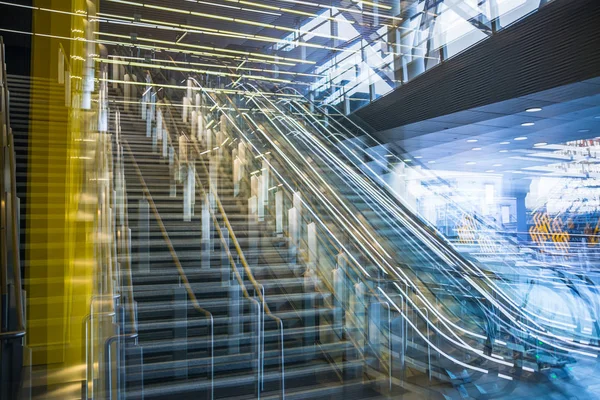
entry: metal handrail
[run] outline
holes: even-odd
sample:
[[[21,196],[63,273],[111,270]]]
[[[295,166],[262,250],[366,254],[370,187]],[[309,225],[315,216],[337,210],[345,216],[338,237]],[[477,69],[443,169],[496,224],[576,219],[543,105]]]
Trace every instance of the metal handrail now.
[[[231,103],[233,108],[236,109],[237,109],[235,105],[231,100],[231,99],[228,98],[229,102]],[[240,115],[243,115],[241,112]],[[376,297],[378,297],[377,294]]]

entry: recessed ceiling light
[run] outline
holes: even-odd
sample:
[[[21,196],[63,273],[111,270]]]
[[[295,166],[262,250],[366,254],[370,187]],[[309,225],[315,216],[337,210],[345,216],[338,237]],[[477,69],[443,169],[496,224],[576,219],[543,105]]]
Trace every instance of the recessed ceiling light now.
[[[520,141],[527,140],[528,138],[524,136],[520,137],[517,137],[513,139],[516,141]]]
[[[420,156],[416,156],[413,158],[417,159],[421,159],[424,157]]]
[[[543,142],[538,143],[534,144],[535,147],[540,147],[545,146],[549,143]]]
[[[511,143],[507,141],[506,141],[502,142],[500,142],[500,145],[507,145]]]
[[[505,153],[509,151],[507,150],[501,150],[498,152],[503,153]]]
[[[384,156],[390,158],[394,156],[391,154],[384,154],[386,155]]]
[[[493,167],[502,167],[502,164],[494,164]]]
[[[474,147],[473,149],[472,147],[472,151],[479,151],[483,148],[478,147]]]
[[[402,161],[407,162],[411,162],[411,159],[405,159]]]
[[[521,126],[526,127],[533,126],[536,124],[533,122],[525,122],[527,123],[522,123]]]
[[[474,165],[477,163],[473,161],[470,161],[465,164],[467,165]]]
[[[537,112],[542,111],[542,108],[536,107],[532,107],[534,108],[529,108],[524,111],[528,112]]]
[[[427,163],[432,164],[436,163],[436,161],[432,160]]]
[[[476,139],[468,139],[467,142],[470,143],[475,143],[479,141]]]
[[[495,171],[493,170],[487,170],[484,172],[488,173],[492,173]]]

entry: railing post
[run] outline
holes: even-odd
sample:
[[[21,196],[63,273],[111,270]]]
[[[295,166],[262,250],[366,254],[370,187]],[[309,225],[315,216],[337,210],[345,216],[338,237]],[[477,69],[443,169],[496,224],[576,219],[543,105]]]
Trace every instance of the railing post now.
[[[308,258],[309,264],[311,264],[314,268],[318,268],[318,247],[316,225],[313,221],[307,225],[307,234],[308,254]]]
[[[365,297],[366,287],[362,281],[354,285],[354,302],[353,306],[355,318],[355,326],[353,326],[353,329],[356,341],[364,353],[364,338],[360,337],[362,333],[366,333],[365,319],[366,301],[366,295]]]
[[[202,111],[198,107],[197,120],[197,133],[196,137],[199,143],[202,143],[203,139],[205,136],[204,119]]]
[[[270,168],[269,164],[267,160],[263,158],[262,165],[261,175],[262,179],[262,187],[261,185],[263,204],[263,218],[264,216],[264,208],[268,209],[269,201],[270,176]]]
[[[228,252],[230,244],[229,232],[227,228],[223,227],[224,228],[220,228],[222,237],[221,244],[221,266],[220,264],[221,272],[221,286],[228,286],[233,285],[233,282],[236,282],[235,276],[231,272],[231,268],[234,268],[230,264],[229,256]]]
[[[188,313],[187,292],[184,287],[179,287],[174,289],[173,290],[173,310],[174,320],[173,339],[179,343],[177,343],[178,349],[173,351],[173,356],[174,360],[183,363],[182,368],[175,368],[175,378],[185,379],[188,377],[187,350],[188,329],[187,326]]]
[[[175,164],[175,151],[173,146],[169,146],[168,151],[168,155],[170,170],[170,197],[172,198],[176,197],[177,193],[177,187],[176,183],[178,171],[177,172],[177,167]]]
[[[296,207],[292,207],[292,208],[288,210],[288,227],[289,245],[288,249],[289,251],[289,262],[293,264],[297,263],[297,255],[299,243],[299,237],[298,214],[298,210]]]
[[[149,273],[149,202],[144,198],[139,200],[138,205],[138,225],[139,229],[138,233],[139,249],[138,271],[144,273]]]
[[[346,268],[344,254],[340,253],[337,257],[336,267],[333,271],[333,280],[334,296],[335,300],[333,304],[334,306],[334,322],[333,320],[334,331],[339,339],[343,339],[344,329],[344,311],[346,308],[346,292],[345,288],[346,278],[345,276],[346,272]]]
[[[151,90],[150,94],[149,92],[150,102],[150,118],[152,122],[155,122],[155,117],[157,93]]]
[[[228,325],[228,333],[230,342],[228,348],[229,354],[236,354],[240,352],[239,343],[239,337],[241,333],[240,326],[240,298],[240,286],[235,276],[229,273],[232,267],[229,262],[228,255],[229,237],[227,228],[221,228],[224,240],[222,251],[222,263],[221,267],[225,271],[223,278],[228,280],[223,281],[222,284],[229,286],[229,302],[228,306],[229,310],[229,317],[231,321]]]
[[[275,222],[275,233],[280,236],[283,232],[283,194],[284,194],[283,190],[278,190],[275,195],[275,215],[276,213]]]
[[[146,126],[146,137],[149,138],[151,137],[152,129],[152,121],[149,115],[148,115],[149,113],[148,112],[145,116]],[[144,109],[145,111],[146,107],[144,104]]]
[[[197,137],[198,123],[198,112],[195,110],[193,110],[191,114],[191,138],[195,138]]]
[[[248,223],[247,227],[248,233],[248,245],[246,257],[249,265],[252,266],[256,265],[258,261],[258,245],[259,241],[258,232],[258,213],[257,206],[258,200],[256,196],[252,196],[248,201]]]
[[[234,157],[233,164],[233,194],[236,198],[239,194],[240,186],[240,182],[242,177],[243,165],[241,161],[238,157]]]
[[[186,171],[184,186],[184,210],[183,217],[184,221],[189,222],[194,214],[195,192],[195,164],[191,162],[188,162],[185,169]]]
[[[188,97],[184,97],[183,100],[183,104],[182,121],[183,123],[187,123],[188,119],[189,105],[190,102]]]
[[[257,219],[260,223],[264,221],[265,213],[265,196],[264,187],[266,186],[265,175],[260,175],[252,178],[256,178],[257,186],[256,192],[257,198]]]
[[[405,328],[406,324],[405,317],[399,316],[392,321],[392,333],[391,331],[392,338],[391,343],[392,349],[391,353],[393,358],[390,362],[390,365],[392,376],[396,376],[396,371],[400,370],[400,380],[404,382],[405,376],[405,359],[406,337],[406,330]],[[403,300],[401,306],[404,310]]]
[[[303,350],[308,357],[314,357],[314,347],[317,337],[317,331],[318,327],[316,322],[315,297],[317,294],[315,282],[316,282],[316,274],[312,267],[309,266],[304,275],[304,309],[306,313],[304,321],[304,347],[310,347],[310,350]]]
[[[130,104],[132,96],[131,93],[131,85],[127,82],[131,82],[131,78],[129,74],[124,75],[124,92],[123,90],[124,110],[127,112],[131,111],[130,110]]]
[[[262,328],[261,324],[262,320],[261,313],[261,307],[259,302],[255,299],[251,298],[250,300],[252,306],[256,305],[253,320],[253,324],[255,324],[256,334],[256,341],[253,341],[252,349],[252,353],[256,355],[256,366],[255,364],[256,380],[255,395],[258,400],[260,400],[261,386],[261,352]]]
[[[374,358],[371,367],[378,369],[380,366],[378,362],[378,356],[381,352],[381,332],[380,332],[382,324],[381,311],[382,306],[378,302],[374,302],[367,305],[367,325],[366,323],[367,333],[368,348],[372,349]]]
[[[202,260],[201,264],[202,268],[206,269],[210,268],[211,250],[211,227],[210,204],[209,195],[206,195],[203,201],[202,205],[201,224],[202,222],[201,240]]]

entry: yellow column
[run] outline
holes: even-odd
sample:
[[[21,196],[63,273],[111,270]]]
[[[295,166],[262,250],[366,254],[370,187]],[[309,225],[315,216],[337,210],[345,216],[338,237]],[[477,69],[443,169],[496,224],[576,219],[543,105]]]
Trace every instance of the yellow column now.
[[[32,52],[32,85],[29,136],[26,255],[27,301],[27,345],[32,350],[32,365],[48,365],[51,372],[48,376],[48,384],[74,382],[84,378],[84,356],[83,319],[89,312],[95,264],[93,257],[94,198],[83,194],[88,176],[86,159],[93,157],[93,148],[83,148],[88,134],[85,129],[89,111],[79,110],[83,67],[84,47],[81,41],[60,39],[56,37],[85,37],[85,15],[64,14],[39,10],[33,10],[33,31],[37,34],[51,35],[55,37],[33,36]],[[33,6],[76,13],[86,12],[86,0],[35,0]],[[59,50],[61,46],[66,54],[65,68],[71,71],[64,84],[59,84]],[[66,105],[65,98],[74,100]]]

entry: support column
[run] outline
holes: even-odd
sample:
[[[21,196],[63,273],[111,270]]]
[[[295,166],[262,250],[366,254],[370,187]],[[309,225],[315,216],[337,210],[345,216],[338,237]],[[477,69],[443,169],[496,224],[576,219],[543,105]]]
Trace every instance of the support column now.
[[[526,199],[527,193],[520,192],[516,194],[516,205],[517,233],[517,238],[519,242],[525,242],[529,240],[528,228],[527,221],[527,216]]]

